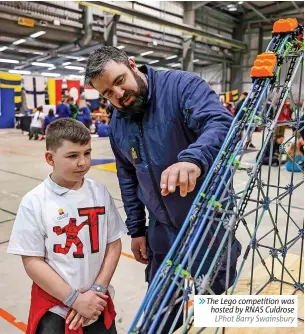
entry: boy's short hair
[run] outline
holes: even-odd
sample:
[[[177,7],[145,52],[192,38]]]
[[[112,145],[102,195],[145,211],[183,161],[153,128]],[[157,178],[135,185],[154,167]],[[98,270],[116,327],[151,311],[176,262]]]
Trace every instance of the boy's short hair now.
[[[69,118],[61,118],[54,121],[48,126],[48,130],[46,136],[46,149],[56,151],[62,145],[65,140],[75,143],[79,143],[80,145],[84,145],[88,144],[91,139],[91,135],[89,131],[86,126],[82,123],[76,120]]]

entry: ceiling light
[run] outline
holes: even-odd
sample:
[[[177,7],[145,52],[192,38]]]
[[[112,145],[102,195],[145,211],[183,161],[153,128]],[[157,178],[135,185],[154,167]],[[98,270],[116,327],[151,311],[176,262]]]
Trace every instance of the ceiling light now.
[[[80,61],[78,62],[88,59],[84,57],[83,57],[79,57],[78,59],[77,57],[77,61]]]
[[[0,59],[0,62],[7,63],[19,63],[19,60],[15,60],[5,59]]]
[[[235,7],[235,4],[229,4],[228,3],[227,8],[234,7]]]
[[[168,60],[173,59],[174,59],[178,57],[177,55],[174,55],[170,56],[164,59]]]
[[[195,59],[194,58],[193,63],[199,62],[199,59]]]
[[[65,66],[70,65],[72,63],[70,62],[66,62],[61,65]]]
[[[56,69],[55,65],[54,67],[51,67],[47,70],[50,71]]]
[[[124,49],[126,47],[122,45],[119,46],[117,46],[117,49]]]
[[[2,46],[4,47],[0,47],[0,52],[4,51],[5,50],[9,48],[6,46]]]
[[[31,71],[21,70],[9,70],[9,73],[20,74],[31,74]]]
[[[21,39],[19,40],[18,40],[12,43],[15,45],[18,45],[23,43],[26,42],[26,39]]]
[[[58,56],[66,58],[71,59],[77,60],[81,57],[77,56],[63,55],[60,55]]]
[[[40,74],[44,76],[58,77],[61,75],[58,73],[53,73],[51,72],[47,73],[49,72],[45,72]]]
[[[241,5],[245,2],[243,1],[238,1],[238,4]]]
[[[153,40],[153,45],[156,46],[158,45],[158,41],[157,40]]]
[[[173,67],[177,67],[181,65],[180,63],[175,63],[169,66]]]
[[[133,59],[135,58],[135,56],[131,56],[128,58]]]
[[[31,53],[39,55],[44,55],[44,52],[34,51],[32,52]]]
[[[82,79],[85,77],[81,75],[72,75],[74,74],[70,75],[70,78],[73,79]]]
[[[47,63],[35,62],[30,63],[34,66],[49,67],[54,67],[54,65],[52,64]]]
[[[159,60],[152,60],[154,61],[150,61],[149,64],[154,64],[159,62]]]
[[[67,69],[76,70],[84,70],[84,67],[74,66],[63,66]]]
[[[154,53],[154,51],[146,51],[148,52],[144,52],[139,55],[144,56]]]
[[[237,11],[237,8],[235,7],[232,7],[228,8],[228,11],[233,12],[233,11]]]
[[[35,33],[30,35],[31,38],[36,38],[40,36],[45,34],[47,32],[43,31],[39,31]]]

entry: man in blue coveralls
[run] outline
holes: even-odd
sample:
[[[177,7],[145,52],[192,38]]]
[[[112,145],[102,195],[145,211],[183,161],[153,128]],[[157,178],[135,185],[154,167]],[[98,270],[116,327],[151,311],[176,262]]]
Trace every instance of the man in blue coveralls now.
[[[110,141],[116,159],[117,173],[127,218],[126,223],[131,238],[131,249],[137,261],[146,264],[146,280],[150,282],[175,239],[199,190],[203,180],[213,163],[229,130],[233,118],[221,104],[216,94],[203,79],[193,73],[174,70],[158,71],[147,65],[137,68],[133,59],[128,58],[126,53],[113,47],[107,46],[96,50],[90,55],[86,70],[86,83],[92,85],[115,107],[110,125]],[[230,285],[235,278],[237,258],[240,254],[240,244],[235,238],[232,244],[230,274]],[[225,271],[220,270],[211,289],[218,295],[225,291]],[[193,266],[192,273],[196,272],[204,253],[210,242],[216,223],[211,229]],[[224,231],[220,230],[212,248],[207,262],[211,262],[219,244]],[[150,213],[148,228],[146,224],[145,206]],[[209,266],[203,266],[202,273],[206,273]],[[168,333],[169,326],[161,332]],[[169,319],[168,326],[173,322]]]

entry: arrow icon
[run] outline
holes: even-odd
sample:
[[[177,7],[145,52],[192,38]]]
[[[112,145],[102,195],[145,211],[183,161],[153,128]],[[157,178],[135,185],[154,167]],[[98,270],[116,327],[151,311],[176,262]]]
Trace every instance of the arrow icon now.
[[[205,299],[203,298],[199,298],[199,304],[204,304],[205,303]]]

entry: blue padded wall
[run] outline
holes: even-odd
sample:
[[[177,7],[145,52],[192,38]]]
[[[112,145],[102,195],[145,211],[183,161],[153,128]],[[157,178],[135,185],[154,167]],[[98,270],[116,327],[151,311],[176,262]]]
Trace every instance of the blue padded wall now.
[[[14,89],[10,88],[1,88],[0,91],[0,128],[14,128],[15,124],[15,112],[14,93]]]

